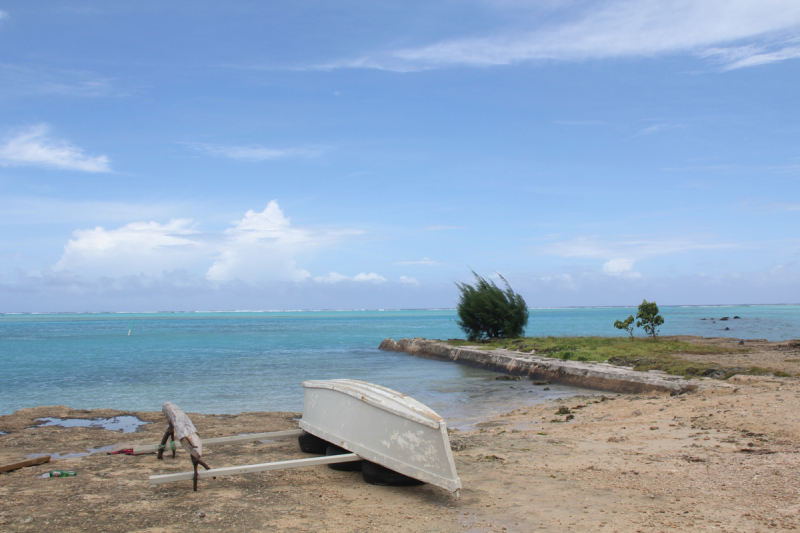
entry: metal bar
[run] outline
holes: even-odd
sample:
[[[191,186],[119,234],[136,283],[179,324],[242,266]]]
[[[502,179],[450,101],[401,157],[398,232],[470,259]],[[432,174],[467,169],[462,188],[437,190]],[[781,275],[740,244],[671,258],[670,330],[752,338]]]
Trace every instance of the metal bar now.
[[[246,442],[264,439],[277,439],[297,437],[305,432],[300,429],[295,430],[290,430],[233,436],[204,439],[202,441],[203,445],[220,444],[238,442]],[[143,446],[137,446],[133,448],[134,455],[156,452],[158,451],[158,445],[145,445]],[[178,451],[182,448],[177,447]]]
[[[296,468],[329,464],[357,461],[362,459],[358,454],[352,453],[346,454],[291,460],[268,463],[220,468],[198,472],[198,478],[216,477],[264,471]],[[149,477],[151,485],[188,480],[193,480],[194,476],[194,472],[185,472],[181,473],[152,476]]]

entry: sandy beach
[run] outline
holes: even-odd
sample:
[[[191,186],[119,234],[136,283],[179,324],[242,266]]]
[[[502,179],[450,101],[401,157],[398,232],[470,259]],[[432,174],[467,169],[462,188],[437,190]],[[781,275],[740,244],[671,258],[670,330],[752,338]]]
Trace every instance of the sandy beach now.
[[[799,378],[736,376],[726,381],[706,380],[707,388],[678,396],[659,394],[635,396],[601,394],[557,400],[531,407],[508,406],[508,412],[485,422],[473,431],[450,433],[456,464],[464,486],[460,498],[433,486],[395,488],[364,484],[360,474],[340,472],[321,467],[202,480],[196,494],[188,481],[151,488],[147,476],[191,469],[185,453],[158,462],[154,455],[137,456],[94,454],[55,459],[51,463],[0,474],[0,531],[38,531],[53,528],[63,531],[175,532],[180,531],[397,531],[420,532],[492,531],[758,531],[795,529],[800,522],[800,444],[800,412],[795,408],[800,397]],[[92,449],[157,443],[165,426],[161,412],[86,411],[59,407],[36,407],[0,417],[0,464],[38,453],[80,453]],[[258,412],[235,415],[190,415],[203,437],[295,428],[299,413]],[[210,446],[205,455],[212,468],[304,457],[294,440]],[[35,427],[37,417],[93,418],[132,414],[149,423],[133,434],[89,428]],[[42,478],[53,468],[78,471],[75,478]],[[564,406],[574,418],[555,414]]]

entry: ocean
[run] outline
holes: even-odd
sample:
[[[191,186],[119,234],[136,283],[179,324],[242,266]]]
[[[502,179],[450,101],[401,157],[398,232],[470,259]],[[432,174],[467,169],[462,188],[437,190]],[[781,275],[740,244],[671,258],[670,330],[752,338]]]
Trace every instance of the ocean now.
[[[429,405],[454,425],[467,424],[487,416],[548,399],[587,391],[553,384],[548,392],[528,381],[495,381],[496,374],[455,364],[377,350],[383,338],[421,337],[446,339],[464,337],[457,326],[455,310],[366,310],[362,311],[305,311],[55,314],[8,314],[0,316],[0,414],[9,414],[21,408],[45,405],[65,405],[75,408],[111,408],[123,410],[159,410],[163,401],[171,400],[186,411],[221,414],[248,411],[301,411],[303,379],[354,378],[397,389]],[[660,334],[683,334],[781,340],[800,337],[800,306],[661,307],[665,321]],[[635,308],[532,309],[526,335],[619,335],[612,322],[635,313]]]

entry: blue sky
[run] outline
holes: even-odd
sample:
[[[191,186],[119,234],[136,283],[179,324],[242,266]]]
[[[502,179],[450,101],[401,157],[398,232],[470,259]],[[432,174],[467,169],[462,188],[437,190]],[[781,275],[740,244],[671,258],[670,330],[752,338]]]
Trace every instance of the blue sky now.
[[[651,1],[472,0],[433,2],[110,2],[65,0],[60,2],[1,2],[0,11],[0,311],[188,310],[453,307],[458,295],[453,282],[501,272],[532,306],[635,305],[645,298],[665,304],[795,303],[800,301],[800,8],[797,0]]]

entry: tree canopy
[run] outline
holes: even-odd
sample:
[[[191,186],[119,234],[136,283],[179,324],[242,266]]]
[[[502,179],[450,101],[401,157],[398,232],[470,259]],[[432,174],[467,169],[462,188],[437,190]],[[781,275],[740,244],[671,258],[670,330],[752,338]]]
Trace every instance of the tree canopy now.
[[[484,338],[505,338],[521,336],[528,321],[529,315],[527,305],[521,295],[515,293],[502,275],[498,275],[505,285],[505,289],[501,289],[492,281],[487,280],[472,271],[476,281],[474,286],[464,283],[455,282],[461,293],[457,308],[459,318],[456,323],[466,334],[468,339],[472,341]]]
[[[657,328],[665,322],[662,316],[658,314],[659,310],[655,301],[649,302],[643,299],[643,303],[639,305],[636,317],[637,318],[636,327],[642,327],[648,335],[650,335],[655,339],[657,336],[658,330]]]

